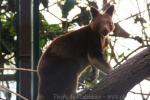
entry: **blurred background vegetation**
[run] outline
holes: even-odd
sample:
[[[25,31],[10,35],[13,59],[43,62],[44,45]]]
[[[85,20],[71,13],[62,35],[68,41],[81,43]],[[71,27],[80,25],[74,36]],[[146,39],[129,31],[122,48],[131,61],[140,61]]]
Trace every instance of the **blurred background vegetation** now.
[[[146,0],[142,0],[142,5],[140,0],[131,0],[124,1],[124,5],[125,4],[133,3],[133,9],[127,9],[124,7],[128,12],[128,14],[124,16],[119,16],[119,12],[126,12],[124,11],[120,11],[122,6],[122,0],[86,0],[40,0],[39,10],[40,12],[39,16],[40,20],[40,43],[41,53],[45,49],[48,44],[46,44],[56,37],[68,31],[73,30],[88,24],[90,20],[89,6],[93,6],[100,9],[105,9],[105,6],[109,4],[115,4],[116,6],[115,18],[114,19],[116,23],[117,28],[120,28],[111,34],[111,42],[108,48],[107,55],[108,60],[115,68],[132,56],[136,54],[142,49],[149,46],[150,42],[150,1]],[[17,0],[0,0],[0,68],[15,68],[16,64],[17,48],[17,27],[18,23],[17,10]],[[100,81],[103,75],[99,75],[98,81],[94,82],[89,81],[89,76],[91,76],[93,70],[90,68],[82,77],[79,85],[80,89],[85,89],[93,87]],[[15,75],[17,71],[0,70],[0,85],[4,85],[10,88],[11,83],[8,82],[8,77],[4,77],[3,75]],[[0,99],[7,98],[11,99],[11,95],[7,92],[3,93],[0,87]],[[54,19],[52,18],[47,18],[46,14],[47,15],[53,17],[57,19],[56,23],[51,22],[47,19]],[[144,100],[148,100],[149,93],[146,97],[141,96]],[[107,1],[108,4],[105,4],[105,1]],[[137,93],[132,91],[135,95]],[[135,9],[135,12],[131,11]],[[55,10],[55,6],[57,9]],[[58,8],[59,10],[57,13]]]

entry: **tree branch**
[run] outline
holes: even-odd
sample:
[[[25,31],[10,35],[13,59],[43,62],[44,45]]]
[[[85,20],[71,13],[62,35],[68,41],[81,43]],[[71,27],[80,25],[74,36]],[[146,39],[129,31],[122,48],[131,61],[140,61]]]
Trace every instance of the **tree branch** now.
[[[78,96],[77,100],[82,100],[86,98],[86,100],[124,100],[125,97],[129,90],[133,88],[133,87],[144,79],[150,76],[150,47],[147,48],[135,56],[131,58],[121,65],[115,70],[104,78],[93,90],[89,91],[80,96]]]

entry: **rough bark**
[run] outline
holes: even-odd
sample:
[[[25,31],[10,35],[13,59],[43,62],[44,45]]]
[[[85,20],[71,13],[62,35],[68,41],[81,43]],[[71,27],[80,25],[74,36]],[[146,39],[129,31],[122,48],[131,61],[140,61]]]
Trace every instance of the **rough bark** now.
[[[77,100],[112,100],[124,100],[125,97],[129,90],[133,88],[133,87],[144,79],[150,76],[150,47],[147,48],[133,57],[131,58],[121,65],[115,70],[104,78],[94,89],[83,94],[82,95],[80,98],[79,95]]]

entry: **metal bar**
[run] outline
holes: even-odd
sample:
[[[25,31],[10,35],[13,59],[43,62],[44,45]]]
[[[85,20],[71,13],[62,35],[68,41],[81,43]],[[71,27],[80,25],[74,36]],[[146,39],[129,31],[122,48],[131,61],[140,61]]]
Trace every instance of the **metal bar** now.
[[[31,53],[32,57],[31,55],[31,62],[32,70],[36,70],[38,68],[36,68],[39,58],[39,2],[41,1],[37,0],[32,0],[31,16],[32,20],[31,21],[32,29],[31,27],[32,32],[31,39],[32,42],[31,47],[31,51],[32,49]],[[38,88],[37,85],[38,81],[37,77],[37,73],[32,72],[31,77],[31,100],[36,100]]]
[[[31,0],[19,0],[18,3],[19,7],[18,10],[19,18],[18,35],[18,54],[19,52],[18,57],[18,66],[23,66],[28,69],[31,69],[31,40]],[[20,72],[19,70],[18,74],[19,72],[18,84],[17,84],[19,88],[18,91],[19,89],[18,93],[26,97],[30,100],[31,100],[31,90],[30,92],[31,86],[30,87],[31,81],[31,73],[29,73],[24,71]],[[18,100],[20,100],[19,97]]]
[[[19,1],[21,0],[16,0],[16,13],[17,11],[16,15],[16,19],[17,19],[15,23],[16,23],[16,34],[18,38],[17,37],[16,46],[15,54],[16,53],[15,57],[16,59],[15,58],[16,64],[17,69],[19,65],[19,59],[18,61],[19,57],[19,52],[18,54],[19,50],[19,22],[20,24],[19,17],[19,3],[20,5]],[[19,72],[16,72],[16,84],[17,92],[19,92]],[[17,100],[19,100],[19,97],[17,97]]]

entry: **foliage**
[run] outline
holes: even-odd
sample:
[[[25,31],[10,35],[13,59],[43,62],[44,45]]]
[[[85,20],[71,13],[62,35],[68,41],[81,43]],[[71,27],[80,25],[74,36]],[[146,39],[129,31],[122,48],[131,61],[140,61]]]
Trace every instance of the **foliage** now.
[[[43,48],[48,40],[52,40],[53,38],[59,35],[60,35],[60,34],[62,31],[62,29],[59,24],[53,24],[49,25],[48,22],[47,22],[42,14],[40,14],[40,48]]]
[[[84,0],[87,2],[86,3],[83,7],[79,2],[83,0],[56,0],[58,1],[54,4],[57,4],[61,10],[62,15],[60,19],[62,23],[56,24],[49,24],[45,18],[45,17],[40,11],[40,48],[43,48],[47,42],[47,41],[52,40],[59,35],[63,34],[65,29],[63,28],[67,28],[67,30],[74,25],[83,26],[88,24],[90,20],[90,14],[88,10],[88,6],[93,6],[97,8],[98,8],[97,3],[91,0]],[[17,22],[18,18],[17,17],[16,6],[17,8],[16,1],[17,0],[0,0],[0,53],[0,67],[3,67],[4,64],[10,65],[15,63],[10,60],[10,59],[15,57],[17,52],[16,48],[17,40],[17,31],[16,33]],[[141,36],[133,36],[125,37],[131,39],[132,39],[139,43],[140,47],[135,48],[135,50],[132,50],[129,48],[119,53],[115,50],[115,48],[119,49],[116,45],[119,39],[115,37],[112,36],[112,45],[110,45],[109,50],[107,53],[107,57],[110,58],[110,62],[114,62],[115,63],[115,67],[119,65],[137,51],[142,48],[149,46],[150,42],[149,43],[150,39],[148,34],[149,30],[147,33],[146,29],[149,29],[144,25],[149,23],[142,14],[145,15],[140,11],[140,9],[138,13],[133,15],[133,14],[124,20],[121,21],[124,21],[131,18],[132,18],[135,24],[140,26],[141,30]],[[91,88],[94,87],[97,82],[91,82],[89,78],[91,71],[90,67],[83,75],[80,80],[80,85],[83,89],[87,88]],[[70,13],[75,7],[79,8],[81,12],[80,14],[74,15],[72,19],[68,20],[68,17]],[[48,4],[52,1],[50,0],[40,0],[40,3],[44,6],[44,10],[46,11],[52,6]],[[147,13],[150,13],[150,4],[147,4]],[[102,77],[99,77],[100,81]],[[63,20],[65,17],[66,21]],[[0,73],[4,73],[2,72],[0,72]],[[64,26],[66,25],[67,27]]]
[[[3,67],[4,64],[6,64],[10,65],[12,63],[10,59],[14,56],[15,51],[16,47],[16,32],[15,28],[16,24],[15,20],[16,18],[15,14],[16,16],[15,7],[15,0],[10,0],[8,1],[4,0],[0,2],[0,6],[1,4],[0,9],[1,7],[0,12],[1,12],[0,15],[0,53],[1,51],[0,56],[0,67]],[[8,58],[8,55],[12,55],[10,56]]]
[[[50,1],[46,0],[40,0],[40,1],[46,9],[47,7],[48,9],[48,2]]]
[[[59,3],[62,11],[62,15],[64,15],[61,17],[66,18],[67,18],[68,15],[70,10],[75,6],[76,2],[76,0],[64,0],[64,4]]]

